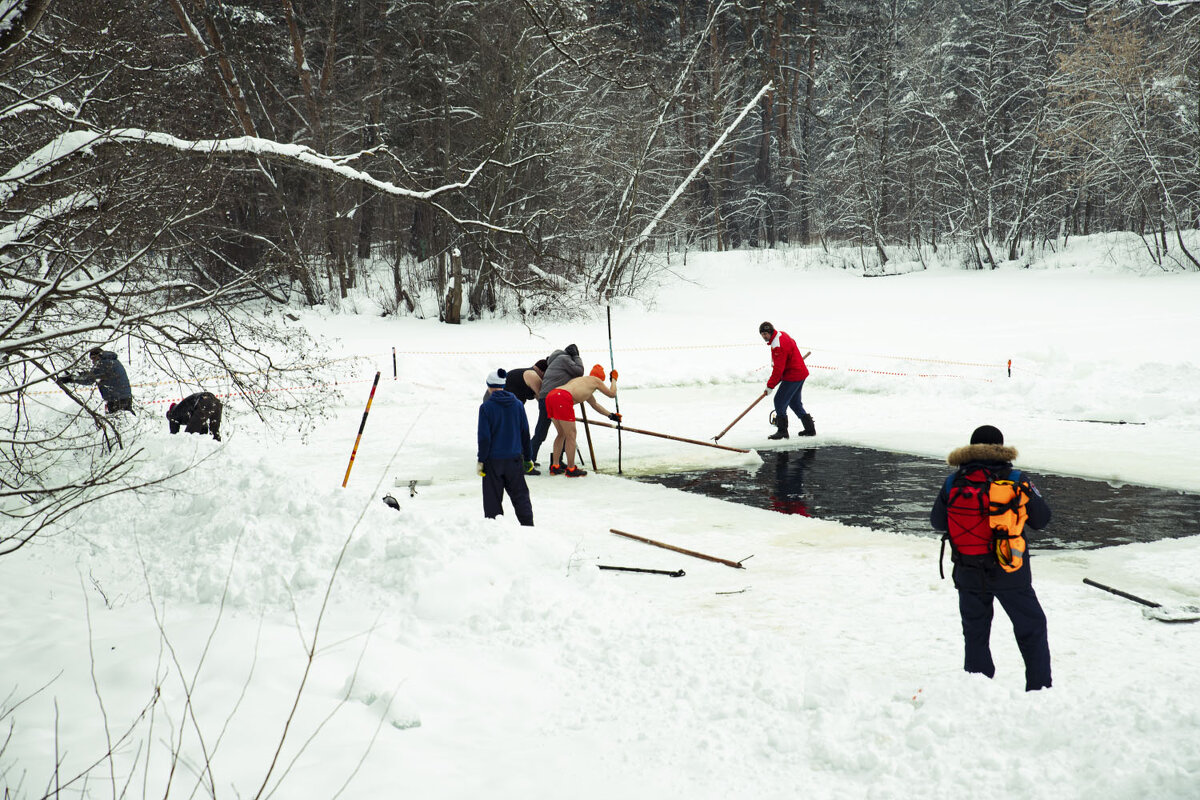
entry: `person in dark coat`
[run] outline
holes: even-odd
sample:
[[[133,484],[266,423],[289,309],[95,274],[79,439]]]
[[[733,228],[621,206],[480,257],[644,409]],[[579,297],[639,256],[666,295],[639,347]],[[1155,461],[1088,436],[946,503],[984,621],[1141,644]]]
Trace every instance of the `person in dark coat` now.
[[[217,442],[221,441],[220,428],[222,419],[223,405],[215,395],[209,392],[199,392],[191,395],[176,403],[171,404],[166,414],[171,434],[177,434],[182,426],[187,433],[210,434]]]
[[[91,370],[73,376],[69,374],[62,377],[62,382],[84,385],[96,384],[106,405],[106,412],[110,414],[120,411],[127,411],[133,413],[131,386],[125,369],[120,362],[116,353],[96,347],[89,351],[92,364]]]
[[[1005,571],[991,552],[981,555],[961,554],[952,546],[953,580],[959,596],[959,605],[965,648],[964,671],[993,677],[995,670],[989,643],[993,611],[993,598],[997,600],[1012,622],[1015,637],[1025,665],[1027,692],[1052,686],[1046,617],[1032,586],[1029,555],[1015,572]],[[1010,479],[1018,451],[1005,445],[1002,433],[994,426],[984,425],[974,430],[968,446],[956,448],[946,460],[961,472],[979,468],[989,469],[999,480]],[[1026,528],[1041,530],[1051,521],[1051,509],[1031,480],[1022,473],[1017,481],[1025,486],[1028,495]],[[948,510],[950,487],[956,471],[944,484],[931,510],[930,521],[935,530],[951,533]]]
[[[525,474],[533,468],[528,421],[522,405],[512,393],[505,390],[506,370],[498,369],[487,376],[488,398],[480,405],[478,419],[477,473],[481,476],[484,514],[489,519],[503,514],[502,501],[506,491],[521,525],[533,526],[533,512]]]
[[[774,440],[789,438],[787,411],[790,407],[795,412],[803,426],[800,436],[811,436],[816,434],[814,420],[805,410],[801,401],[803,384],[809,375],[809,371],[793,339],[785,332],[776,330],[771,322],[765,321],[759,327],[760,335],[771,349],[772,371],[767,383],[767,390],[777,389],[774,398],[776,432],[767,438]]]
[[[505,390],[513,394],[522,405],[529,400],[536,400],[542,384],[542,379],[548,365],[547,359],[541,359],[531,367],[508,370],[505,381]],[[536,467],[527,472],[528,475],[541,475],[540,471]],[[533,455],[536,459],[536,450]],[[539,404],[539,409],[543,408]]]
[[[546,359],[547,365],[537,397],[539,414],[531,441],[532,459],[536,464],[540,447],[548,436],[551,423],[546,406],[546,397],[554,390],[561,387],[571,380],[584,375],[584,366],[576,344],[570,344],[563,350],[556,350]]]

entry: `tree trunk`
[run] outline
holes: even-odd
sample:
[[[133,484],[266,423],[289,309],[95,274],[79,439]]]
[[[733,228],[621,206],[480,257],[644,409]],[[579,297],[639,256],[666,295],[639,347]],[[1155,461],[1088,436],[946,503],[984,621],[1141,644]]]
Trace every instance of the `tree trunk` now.
[[[448,324],[460,324],[461,320],[462,290],[462,265],[461,254],[457,247],[450,252],[451,270],[451,283],[447,293],[444,314],[444,321]]]

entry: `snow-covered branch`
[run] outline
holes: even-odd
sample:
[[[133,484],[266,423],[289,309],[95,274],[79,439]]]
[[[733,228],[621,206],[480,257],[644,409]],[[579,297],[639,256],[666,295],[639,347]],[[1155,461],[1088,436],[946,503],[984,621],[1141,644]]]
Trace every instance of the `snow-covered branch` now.
[[[15,165],[0,177],[0,204],[9,202],[26,182],[41,176],[70,159],[86,155],[98,148],[110,145],[136,146],[144,145],[168,148],[179,152],[204,156],[251,157],[288,163],[340,176],[349,181],[366,185],[388,195],[426,202],[443,194],[467,188],[491,161],[481,162],[468,172],[463,180],[424,190],[407,189],[341,163],[340,159],[315,152],[307,146],[282,143],[264,138],[247,136],[224,139],[188,140],[165,133],[133,128],[119,128],[102,131],[75,130],[61,134]]]

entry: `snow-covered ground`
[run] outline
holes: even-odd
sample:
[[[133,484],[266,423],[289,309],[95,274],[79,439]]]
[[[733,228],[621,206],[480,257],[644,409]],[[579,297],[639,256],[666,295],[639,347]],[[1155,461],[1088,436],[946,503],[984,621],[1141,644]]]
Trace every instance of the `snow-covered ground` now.
[[[1200,626],[1147,620],[1138,605],[1082,584],[1085,576],[1167,605],[1200,604],[1200,537],[1097,550],[1035,553],[1033,581],[1049,618],[1055,688],[1027,695],[1012,631],[999,608],[992,635],[996,679],[964,674],[955,591],[938,573],[937,541],[758,510],[617,477],[616,433],[592,432],[599,475],[530,478],[536,528],[483,519],[475,461],[475,414],[489,370],[524,366],[574,341],[586,364],[611,365],[605,309],[582,320],[541,325],[491,319],[451,327],[429,320],[305,311],[304,323],[347,359],[332,417],[305,441],[281,421],[268,429],[230,404],[223,445],[202,436],[169,436],[158,404],[137,420],[149,475],[207,456],[185,479],[151,495],[115,497],[92,506],[72,527],[0,560],[3,723],[13,731],[0,757],[0,782],[18,797],[38,797],[99,760],[89,780],[63,790],[62,797],[169,796],[313,798],[848,798],[1200,798]],[[1024,469],[1200,491],[1200,276],[1137,267],[1137,246],[1096,239],[1024,268],[982,272],[936,269],[882,279],[810,264],[804,251],[676,256],[651,297],[612,305],[612,343],[626,425],[709,441],[762,391],[769,370],[757,324],[767,318],[812,353],[804,400],[820,431],[813,444],[854,444],[942,458],[983,422],[1001,427]],[[749,454],[624,433],[620,462],[628,473],[761,463],[752,449],[767,445],[766,400],[720,440]],[[742,571],[617,537],[611,527],[735,561],[751,557]],[[341,486],[375,369],[383,372],[347,489]],[[596,564],[687,570],[683,578],[598,571]],[[431,478],[412,495],[395,481]],[[379,501],[389,491],[401,501],[398,513]]]

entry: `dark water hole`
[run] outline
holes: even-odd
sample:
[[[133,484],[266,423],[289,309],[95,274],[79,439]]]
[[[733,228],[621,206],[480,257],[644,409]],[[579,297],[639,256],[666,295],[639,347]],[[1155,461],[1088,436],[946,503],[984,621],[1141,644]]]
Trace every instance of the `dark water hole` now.
[[[729,468],[656,475],[638,475],[635,479],[788,514],[799,514],[853,525],[940,538],[929,526],[928,514],[944,479],[952,470],[942,461],[904,454],[855,447],[827,446],[815,448],[758,451],[765,462],[756,470]],[[1044,531],[1031,531],[1030,540],[1035,550],[1090,549],[1121,544],[1200,535],[1200,494],[1126,484],[1117,486],[1106,482],[1031,471],[1030,475],[1051,506],[1054,518]]]

